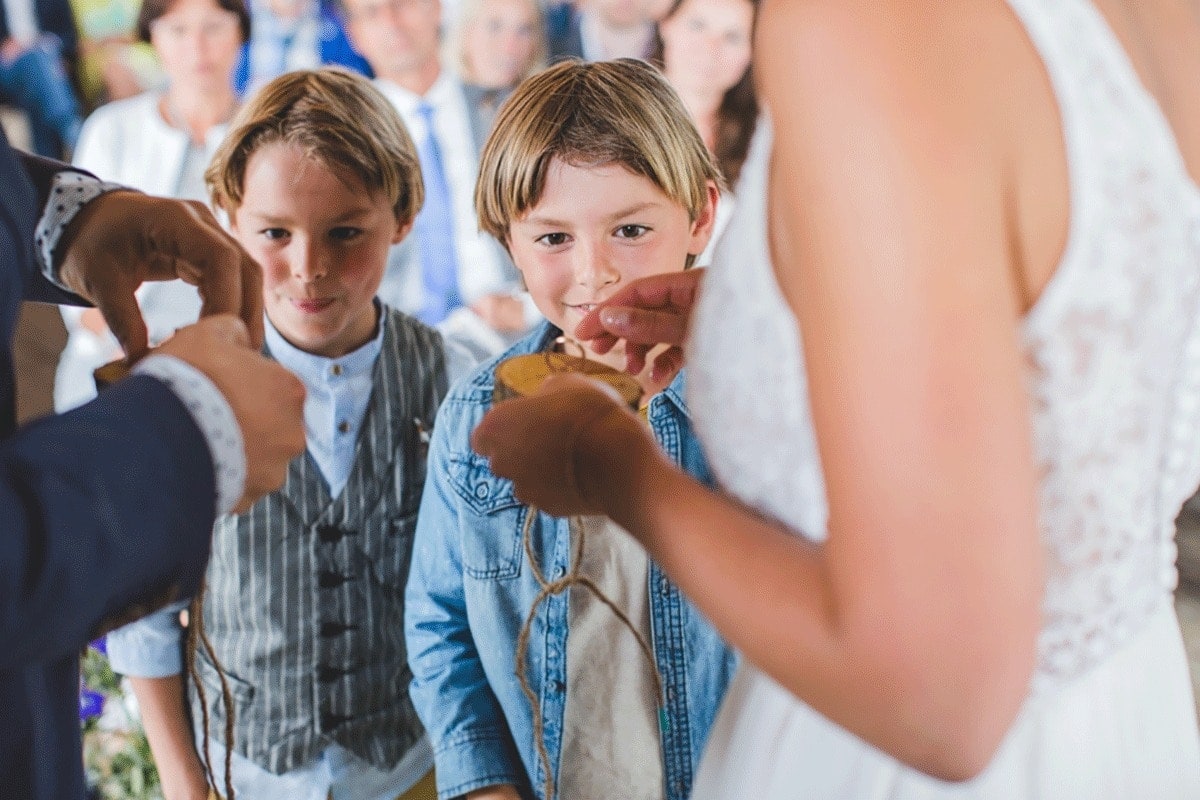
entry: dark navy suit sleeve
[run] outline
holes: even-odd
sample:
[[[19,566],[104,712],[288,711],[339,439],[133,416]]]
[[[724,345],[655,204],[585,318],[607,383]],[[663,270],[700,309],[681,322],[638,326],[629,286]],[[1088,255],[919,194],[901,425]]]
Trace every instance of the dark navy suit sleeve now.
[[[32,238],[54,172],[64,167],[36,159],[18,159],[4,138],[0,137],[0,275],[0,556],[0,672],[58,658],[78,650],[99,629],[193,591],[204,568],[215,510],[215,486],[212,462],[205,439],[185,407],[167,387],[150,377],[136,377],[117,385],[80,409],[13,432],[11,336],[21,299],[50,299],[64,295],[41,276],[33,261]]]
[[[32,424],[0,444],[0,513],[5,529],[0,546],[0,670],[75,652],[99,631],[144,614],[173,598],[191,595],[206,563],[215,505],[213,466],[205,440],[187,411],[170,390],[152,377],[133,377],[103,392],[99,398],[76,410]]]

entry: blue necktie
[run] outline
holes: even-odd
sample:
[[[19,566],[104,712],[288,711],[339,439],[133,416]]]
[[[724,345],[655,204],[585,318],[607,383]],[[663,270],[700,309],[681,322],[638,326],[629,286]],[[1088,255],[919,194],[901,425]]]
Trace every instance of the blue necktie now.
[[[422,102],[417,109],[425,124],[426,134],[418,149],[418,153],[424,182],[425,196],[423,207],[413,223],[421,262],[424,295],[422,305],[416,316],[427,324],[435,324],[443,320],[451,311],[462,305],[457,280],[458,263],[455,248],[453,208],[441,151],[434,131],[434,107]]]

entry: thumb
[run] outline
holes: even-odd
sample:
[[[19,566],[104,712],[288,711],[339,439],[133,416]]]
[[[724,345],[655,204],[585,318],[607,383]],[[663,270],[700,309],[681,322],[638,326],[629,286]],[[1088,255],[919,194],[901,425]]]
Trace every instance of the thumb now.
[[[125,353],[127,360],[131,363],[144,355],[148,348],[148,331],[132,287],[124,282],[101,286],[95,298],[96,305]]]

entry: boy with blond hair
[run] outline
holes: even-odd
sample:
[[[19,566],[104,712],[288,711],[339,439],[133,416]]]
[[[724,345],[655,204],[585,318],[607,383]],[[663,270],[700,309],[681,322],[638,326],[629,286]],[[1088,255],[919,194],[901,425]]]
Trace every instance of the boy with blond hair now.
[[[306,452],[290,464],[285,485],[242,514],[217,521],[205,589],[191,602],[185,654],[181,659],[179,613],[161,613],[110,635],[109,653],[115,669],[131,676],[167,799],[208,797],[210,786],[224,796],[293,800],[433,798],[431,751],[407,693],[409,677],[400,625],[416,512],[425,476],[426,436],[453,372],[469,367],[438,333],[375,299],[390,247],[406,235],[423,200],[416,151],[396,113],[368,80],[339,69],[291,72],[270,82],[240,111],[206,175],[215,205],[228,214],[232,233],[263,268],[267,351],[305,383]],[[198,732],[187,724],[187,700]]]
[[[680,100],[658,72],[641,61],[564,62],[525,81],[502,107],[483,154],[475,201],[483,228],[505,244],[547,323],[452,390],[438,415],[406,597],[406,631],[413,682],[410,692],[435,751],[439,797],[640,800],[687,800],[696,763],[735,664],[734,654],[634,541],[605,517],[558,519],[526,507],[471,447],[470,434],[493,403],[497,366],[504,358],[550,350],[561,333],[570,334],[589,310],[637,277],[685,269],[703,251],[711,234],[721,178]],[[639,375],[644,416],[666,452],[690,472],[708,478],[699,443],[691,432],[682,393],[683,376],[678,369]],[[533,608],[544,581],[561,581],[577,568],[609,598],[650,646],[652,665],[634,636],[598,596],[577,583]],[[623,352],[588,357],[623,370]],[[532,608],[534,615],[523,654],[521,629]]]

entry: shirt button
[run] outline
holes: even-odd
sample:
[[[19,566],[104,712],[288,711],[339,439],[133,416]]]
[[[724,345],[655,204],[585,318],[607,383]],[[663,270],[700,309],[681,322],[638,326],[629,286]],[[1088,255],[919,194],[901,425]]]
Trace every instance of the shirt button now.
[[[336,363],[331,366],[330,371],[333,376],[341,376],[343,372],[343,368],[340,364]]]
[[[350,430],[350,426],[348,422],[344,420],[338,423],[337,428],[338,432],[345,434]]]
[[[490,489],[486,483],[482,483],[476,486],[474,494],[479,499],[486,499],[490,493]]]

